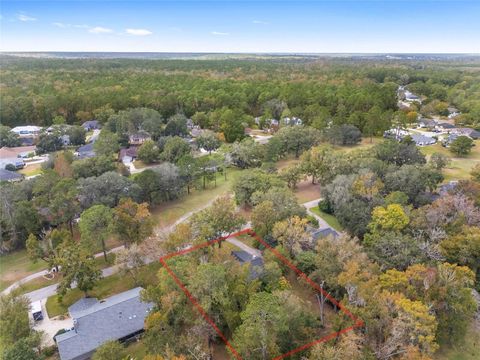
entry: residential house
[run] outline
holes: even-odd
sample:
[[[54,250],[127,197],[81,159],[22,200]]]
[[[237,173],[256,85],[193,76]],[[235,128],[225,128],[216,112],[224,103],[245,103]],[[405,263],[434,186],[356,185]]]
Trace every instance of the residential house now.
[[[436,125],[435,128],[441,131],[451,131],[451,130],[456,128],[457,127],[453,124],[446,122],[441,122]]]
[[[411,134],[410,136],[417,146],[421,146],[432,145],[436,143],[438,141],[434,138],[419,134]]]
[[[251,280],[259,278],[262,275],[264,263],[262,257],[258,256],[254,256],[245,251],[241,250],[242,251],[232,251],[231,253],[234,258],[241,264],[249,264],[250,268],[250,278]]]
[[[459,135],[467,136],[475,140],[480,138],[480,132],[474,129],[470,128],[457,128],[453,130],[452,129],[452,133]]]
[[[324,229],[309,228],[310,233],[314,242],[316,242],[320,239],[330,236],[332,236],[335,240],[339,235],[339,233],[332,228],[322,228]]]
[[[435,129],[435,128],[437,125],[437,121],[436,121],[432,119],[423,118],[418,121],[418,127],[420,128]]]
[[[121,148],[119,154],[118,160],[125,164],[131,163],[132,162],[137,158],[138,154],[138,146],[132,146],[128,148]]]
[[[96,156],[93,144],[95,143],[91,142],[78,148],[75,153],[75,155],[79,157],[79,159],[92,158]]]
[[[146,132],[140,131],[140,132],[130,135],[129,136],[129,144],[132,145],[142,145],[145,141],[150,140],[151,140],[151,135]]]
[[[11,131],[17,134],[21,137],[35,137],[39,135],[41,131],[41,127],[30,125],[26,125],[28,126],[20,126],[14,127]]]
[[[100,124],[98,120],[91,120],[84,122],[81,126],[87,131],[91,131],[93,130],[100,129]]]
[[[4,168],[0,168],[0,182],[6,181],[9,182],[21,181],[24,177],[23,175],[18,173],[14,171],[5,170]]]
[[[141,287],[136,288],[116,295],[100,301],[94,298],[85,298],[78,301],[68,308],[70,316],[73,320],[73,329],[58,335],[55,338],[61,360],[80,360],[89,359],[98,347],[108,341],[117,341],[124,342],[136,337],[144,331],[144,322],[154,305],[150,303],[143,302],[140,298]]]

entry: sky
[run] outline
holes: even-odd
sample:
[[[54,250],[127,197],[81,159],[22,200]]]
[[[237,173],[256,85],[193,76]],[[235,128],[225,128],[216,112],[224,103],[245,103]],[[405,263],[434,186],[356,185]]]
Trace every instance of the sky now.
[[[160,0],[140,1],[89,0],[25,1],[12,1],[0,0],[0,51],[78,51],[121,52],[165,52],[330,53],[480,53],[480,0],[461,1],[435,0],[388,0],[366,1],[360,0],[312,1],[164,1]]]

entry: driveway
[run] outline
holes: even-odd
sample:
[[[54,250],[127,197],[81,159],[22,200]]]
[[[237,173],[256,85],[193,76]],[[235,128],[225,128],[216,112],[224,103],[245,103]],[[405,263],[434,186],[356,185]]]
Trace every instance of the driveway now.
[[[260,250],[251,247],[247,245],[234,237],[226,239],[227,242],[239,248],[254,257],[262,257],[262,254]]]
[[[43,312],[44,319],[40,321],[34,322],[33,329],[39,331],[45,331],[46,337],[42,345],[47,346],[55,345],[53,338],[58,331],[62,329],[69,329],[73,327],[73,320],[69,317],[61,319],[60,317],[53,318],[49,318],[45,307],[46,303],[46,298],[41,301],[42,312]],[[33,319],[30,320],[33,321]]]

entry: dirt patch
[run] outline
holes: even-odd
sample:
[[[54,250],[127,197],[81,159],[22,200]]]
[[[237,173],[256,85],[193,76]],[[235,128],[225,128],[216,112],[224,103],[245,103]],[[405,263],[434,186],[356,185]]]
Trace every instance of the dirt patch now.
[[[311,179],[307,179],[307,180],[300,182],[297,186],[296,191],[295,189],[295,194],[297,198],[300,203],[303,203],[317,199],[321,197],[320,186],[319,184],[313,184],[311,183]]]

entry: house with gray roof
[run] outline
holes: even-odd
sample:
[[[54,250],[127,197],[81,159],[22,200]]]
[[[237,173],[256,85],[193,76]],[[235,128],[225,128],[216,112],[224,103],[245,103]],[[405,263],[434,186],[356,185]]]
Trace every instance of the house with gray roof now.
[[[435,144],[437,140],[434,138],[426,136],[419,134],[411,134],[410,136],[417,146],[420,146],[431,145]]]
[[[339,233],[332,228],[315,229],[311,228],[313,229],[310,231],[312,237],[315,242],[320,239],[323,238],[330,236],[332,236],[334,239],[338,237],[339,235]]]
[[[93,144],[95,143],[91,142],[78,148],[75,153],[79,158],[79,159],[92,158],[96,156]]]
[[[263,270],[264,263],[262,257],[258,256],[253,256],[247,252],[242,250],[243,251],[232,251],[232,256],[241,264],[249,264],[250,268],[250,279],[252,280],[256,279],[260,277]]]
[[[23,175],[14,171],[10,171],[2,168],[0,168],[0,182],[2,181],[13,182],[22,180],[24,177]]]
[[[55,337],[59,353],[61,360],[82,360],[89,359],[98,347],[108,341],[114,340],[122,342],[134,337],[138,335],[144,331],[144,322],[146,317],[155,305],[141,301],[140,296],[141,286],[131,290],[115,295],[103,300],[99,300],[95,298],[85,298],[78,301],[69,307],[69,313],[72,319],[74,325],[72,329]]]

